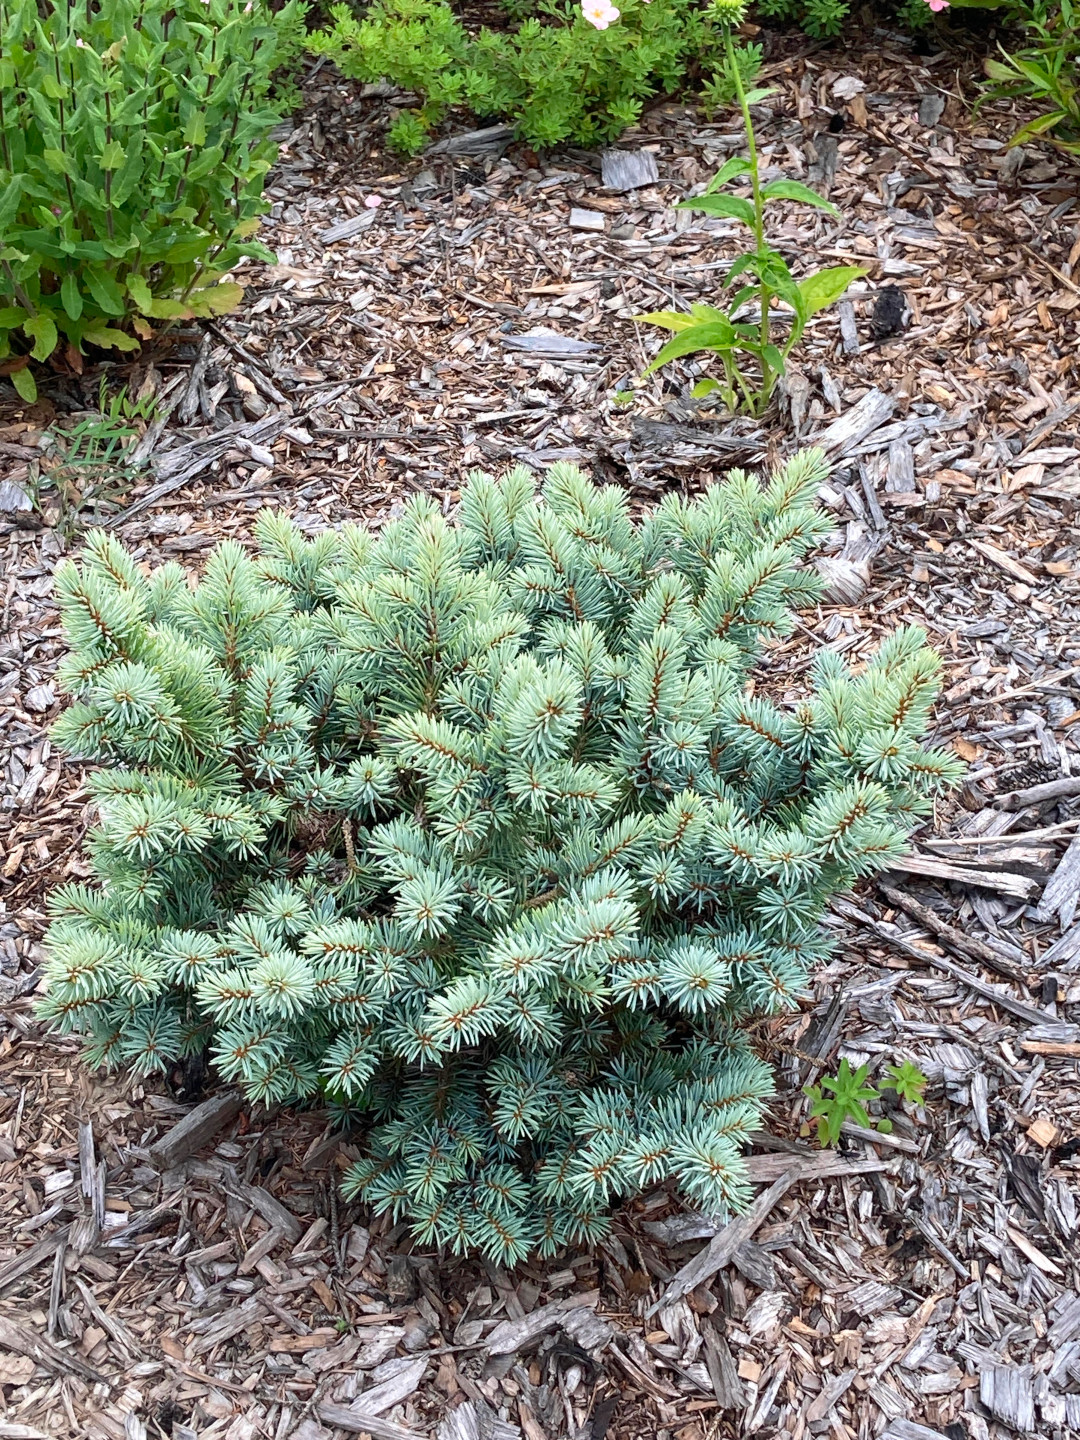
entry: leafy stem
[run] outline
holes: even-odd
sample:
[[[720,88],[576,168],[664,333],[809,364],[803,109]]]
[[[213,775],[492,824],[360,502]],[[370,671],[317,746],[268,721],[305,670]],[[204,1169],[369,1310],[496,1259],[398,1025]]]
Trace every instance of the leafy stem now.
[[[752,118],[741,70],[735,50],[730,24],[723,22],[722,29],[729,72],[743,120],[746,137],[754,216],[753,229],[756,256],[760,262],[766,261],[768,250],[765,238],[764,202],[761,191],[759,160]],[[759,294],[761,310],[759,329],[762,355],[762,401],[767,404],[772,388],[769,366],[763,352],[769,341],[770,332],[769,309],[770,294],[768,284],[759,276]]]

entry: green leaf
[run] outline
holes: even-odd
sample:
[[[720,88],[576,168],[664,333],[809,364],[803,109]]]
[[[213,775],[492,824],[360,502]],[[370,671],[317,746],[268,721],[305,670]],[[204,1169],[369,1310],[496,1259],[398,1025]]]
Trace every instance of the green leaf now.
[[[184,303],[164,297],[157,297],[152,299],[143,313],[157,319],[177,319],[190,318],[192,312]]]
[[[713,194],[736,177],[750,172],[751,166],[748,160],[742,157],[734,156],[729,158],[709,182],[703,194]]]
[[[992,58],[986,58],[983,63],[984,72],[990,79],[1008,82],[1016,79],[1016,73],[1010,64],[1005,64]]]
[[[708,194],[681,202],[673,208],[705,213],[711,215],[737,219],[752,229],[755,223],[755,214],[752,204],[746,199],[728,195]]]
[[[8,330],[21,327],[27,316],[27,312],[19,306],[7,306],[0,309],[0,330]]]
[[[200,147],[206,143],[206,125],[205,114],[200,110],[193,110],[183,130],[183,138],[186,144],[196,147]]]
[[[190,294],[188,303],[193,314],[203,316],[224,314],[235,310],[242,302],[244,291],[242,286],[235,282],[225,282],[195,290]]]
[[[54,148],[47,148],[42,151],[42,157],[49,169],[58,174],[74,174],[74,168],[65,152]]]
[[[692,316],[695,321],[714,321],[718,323],[730,323],[730,317],[728,312],[708,305],[693,302],[690,307]]]
[[[761,353],[763,358],[768,364],[776,375],[782,375],[785,370],[785,364],[783,356],[776,345],[765,345]]]
[[[83,300],[76,277],[73,273],[67,273],[61,283],[61,297],[65,312],[71,320],[76,321],[80,319],[83,309]]]
[[[776,179],[762,188],[762,196],[766,201],[783,199],[801,202],[825,211],[835,217],[839,217],[840,213],[835,205],[800,182],[788,179]]]
[[[99,165],[104,170],[117,170],[125,161],[125,147],[117,140],[112,140],[105,147],[99,159]]]
[[[695,383],[691,390],[691,397],[695,399],[703,399],[723,388],[721,382],[711,377],[706,377]]]
[[[129,275],[126,281],[126,286],[139,311],[144,314],[150,314],[153,298],[149,285],[144,277],[136,275]]]
[[[24,179],[22,175],[14,175],[0,196],[0,233],[4,230],[15,217],[22,194]]]
[[[34,403],[38,397],[38,392],[35,380],[28,366],[12,372],[8,377],[20,397],[27,403]]]
[[[741,275],[748,270],[756,271],[758,256],[752,251],[737,258],[725,274],[723,281],[725,285],[732,282]]]
[[[656,324],[662,328],[677,332],[685,330],[695,323],[693,315],[680,312],[665,311],[661,312],[651,312],[635,316],[634,319],[639,322]]]
[[[1047,134],[1064,121],[1068,121],[1071,117],[1065,110],[1056,110],[1044,114],[1026,123],[1010,137],[1008,144],[1010,148]]]
[[[753,105],[758,103],[775,93],[776,87],[770,86],[754,88],[747,92],[745,98],[748,105]]]
[[[101,324],[87,326],[82,333],[82,340],[103,348],[114,348],[124,351],[132,351],[140,349],[140,345],[138,340],[117,329]]]
[[[819,271],[798,283],[798,288],[808,316],[828,307],[840,298],[852,282],[867,273],[865,268],[857,266],[838,266]]]
[[[58,336],[56,325],[50,316],[43,311],[25,320],[22,327],[25,334],[35,342],[31,351],[32,358],[41,361],[47,360],[56,347]]]
[[[89,266],[84,269],[83,274],[86,286],[97,305],[107,314],[119,316],[125,313],[124,293],[113,277],[103,270]]]
[[[703,350],[712,350],[721,353],[730,349],[735,339],[735,332],[729,321],[722,324],[714,322],[694,325],[685,329],[662,347],[653,361],[642,374],[647,375],[673,360]]]

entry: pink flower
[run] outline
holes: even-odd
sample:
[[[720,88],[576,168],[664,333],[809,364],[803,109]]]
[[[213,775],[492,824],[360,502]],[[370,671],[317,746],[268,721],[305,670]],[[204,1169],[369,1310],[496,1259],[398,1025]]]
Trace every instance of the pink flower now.
[[[950,0],[925,0],[930,10],[936,13],[941,12],[949,8]]]
[[[583,0],[582,7],[582,13],[585,19],[598,30],[602,31],[619,18],[621,12],[606,0]]]
[[[376,194],[369,194],[364,199],[363,203],[366,208],[374,210],[380,207],[382,203],[382,197]]]

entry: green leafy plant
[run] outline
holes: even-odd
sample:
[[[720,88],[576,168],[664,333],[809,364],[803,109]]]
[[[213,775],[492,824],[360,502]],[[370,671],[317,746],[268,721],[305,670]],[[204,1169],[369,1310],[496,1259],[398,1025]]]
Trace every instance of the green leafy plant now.
[[[86,345],[130,351],[152,333],[151,322],[216,314],[235,307],[242,289],[222,278],[243,255],[270,256],[251,238],[259,222],[263,178],[275,152],[265,138],[282,111],[271,95],[274,74],[296,51],[305,6],[290,0],[276,18],[260,0],[110,0],[109,5],[80,5],[54,0],[2,0],[0,10],[0,367],[26,401],[37,393],[29,361],[47,361],[60,344],[75,369]]]
[[[732,63],[725,58],[725,62],[720,65],[702,87],[701,95],[703,107],[710,118],[715,111],[726,108],[737,102],[737,91],[732,72]],[[744,90],[753,91],[763,62],[764,50],[761,44],[749,43],[732,47],[732,55]]]
[[[1029,42],[1014,53],[1003,51],[1004,60],[986,59],[984,69],[992,83],[988,92],[995,97],[1032,99],[1041,107],[1041,113],[1020,127],[1011,138],[1010,146],[1041,140],[1071,154],[1080,156],[1080,18],[1071,0],[1055,0],[1054,4],[1038,0],[1021,20]]]
[[[823,1077],[819,1084],[804,1087],[811,1101],[810,1119],[816,1119],[819,1143],[823,1146],[837,1144],[844,1122],[851,1121],[866,1128],[871,1128],[871,1120],[865,1106],[880,1098],[880,1091],[866,1084],[869,1066],[864,1064],[853,1071],[847,1059],[842,1059],[836,1077]]]
[[[429,132],[453,107],[464,106],[480,117],[504,118],[515,124],[519,137],[541,148],[569,139],[588,146],[613,138],[638,120],[648,97],[678,89],[690,64],[709,66],[716,39],[707,15],[691,0],[626,0],[616,23],[590,23],[575,0],[540,0],[536,13],[514,29],[468,31],[446,0],[374,0],[359,19],[347,5],[333,6],[331,27],[312,36],[311,49],[332,58],[346,76],[370,82],[385,78],[421,96],[421,107],[394,122],[389,143],[406,153],[417,153],[427,142]]]
[[[156,411],[156,400],[153,393],[132,397],[125,386],[110,395],[106,375],[101,376],[97,413],[85,413],[72,423],[55,424],[43,435],[42,458],[32,467],[30,489],[35,504],[42,513],[48,515],[50,523],[70,540],[78,531],[82,511],[92,510],[99,519],[102,502],[113,502],[133,481],[137,472],[128,459],[132,446]]]
[[[860,266],[840,266],[819,270],[796,282],[785,259],[766,239],[765,212],[770,203],[793,201],[807,204],[839,218],[837,208],[798,181],[781,178],[762,185],[750,106],[770,94],[767,89],[745,90],[743,68],[733,42],[731,24],[742,15],[742,0],[714,0],[713,7],[723,34],[726,56],[726,75],[742,114],[747,144],[747,157],[731,157],[713,178],[703,195],[679,203],[678,208],[737,220],[751,231],[754,247],[736,259],[725,275],[725,285],[745,281],[728,299],[725,308],[693,303],[689,314],[673,311],[652,312],[638,317],[675,333],[643,373],[647,375],[679,358],[704,351],[718,356],[723,378],[705,378],[692,389],[695,399],[717,393],[730,411],[743,409],[758,417],[768,405],[777,379],[784,373],[787,356],[800,339],[811,315],[837,301],[852,281],[867,272]],[[774,341],[771,311],[774,301],[788,306],[792,316],[786,340]],[[750,199],[724,192],[728,186],[749,177]],[[737,318],[744,307],[756,302],[759,313],[757,320]],[[757,373],[748,373],[743,357],[753,360]]]
[[[927,1082],[927,1078],[920,1069],[911,1062],[906,1061],[899,1064],[891,1064],[886,1067],[886,1077],[882,1082],[882,1089],[892,1089],[903,1100],[913,1104],[922,1103]]]
[[[823,1077],[820,1083],[803,1087],[811,1102],[810,1119],[817,1121],[818,1141],[823,1146],[837,1144],[844,1122],[851,1121],[865,1128],[875,1128],[883,1133],[890,1133],[893,1127],[887,1117],[873,1123],[866,1106],[880,1099],[882,1090],[893,1089],[900,1099],[914,1103],[922,1102],[927,1077],[911,1062],[888,1065],[881,1089],[866,1083],[870,1066],[864,1065],[852,1070],[847,1059],[842,1059],[836,1077]]]
[[[603,1234],[611,1204],[670,1177],[693,1203],[715,1212],[747,1201],[740,1145],[758,1122],[771,1077],[739,1027],[743,1018],[790,1004],[829,942],[819,922],[830,896],[904,851],[906,832],[958,772],[956,761],[919,743],[938,685],[939,662],[916,629],[898,631],[854,675],[831,650],[817,657],[812,691],[782,704],[748,683],[763,642],[791,632],[791,609],[819,595],[820,578],[805,558],[832,523],[813,500],[827,470],[819,451],[790,459],[765,484],[738,470],[694,500],[673,494],[640,520],[619,488],[598,488],[571,465],[552,466],[538,500],[531,471],[472,476],[454,523],[422,496],[376,535],[353,525],[308,540],[281,514],[261,515],[255,554],[223,542],[195,586],[176,563],[148,575],[111,535],[93,533],[81,564],[62,564],[55,581],[70,650],[59,676],[74,699],[53,730],[66,752],[98,762],[88,777],[100,814],[88,846],[97,879],[54,892],[42,1015],[59,1031],[86,1034],[89,1062],[151,1071],[207,1049],[219,1075],[257,1101],[320,1100],[364,1120],[363,1156],[346,1175],[346,1191],[408,1223],[419,1240],[509,1261]]]

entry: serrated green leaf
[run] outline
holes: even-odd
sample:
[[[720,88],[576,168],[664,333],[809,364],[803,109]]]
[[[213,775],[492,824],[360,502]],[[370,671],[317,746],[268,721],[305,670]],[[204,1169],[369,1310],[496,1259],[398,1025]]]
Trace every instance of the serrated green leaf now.
[[[822,210],[838,218],[840,213],[835,205],[800,182],[788,179],[776,179],[762,188],[762,197],[766,200],[789,200],[801,202]]]

